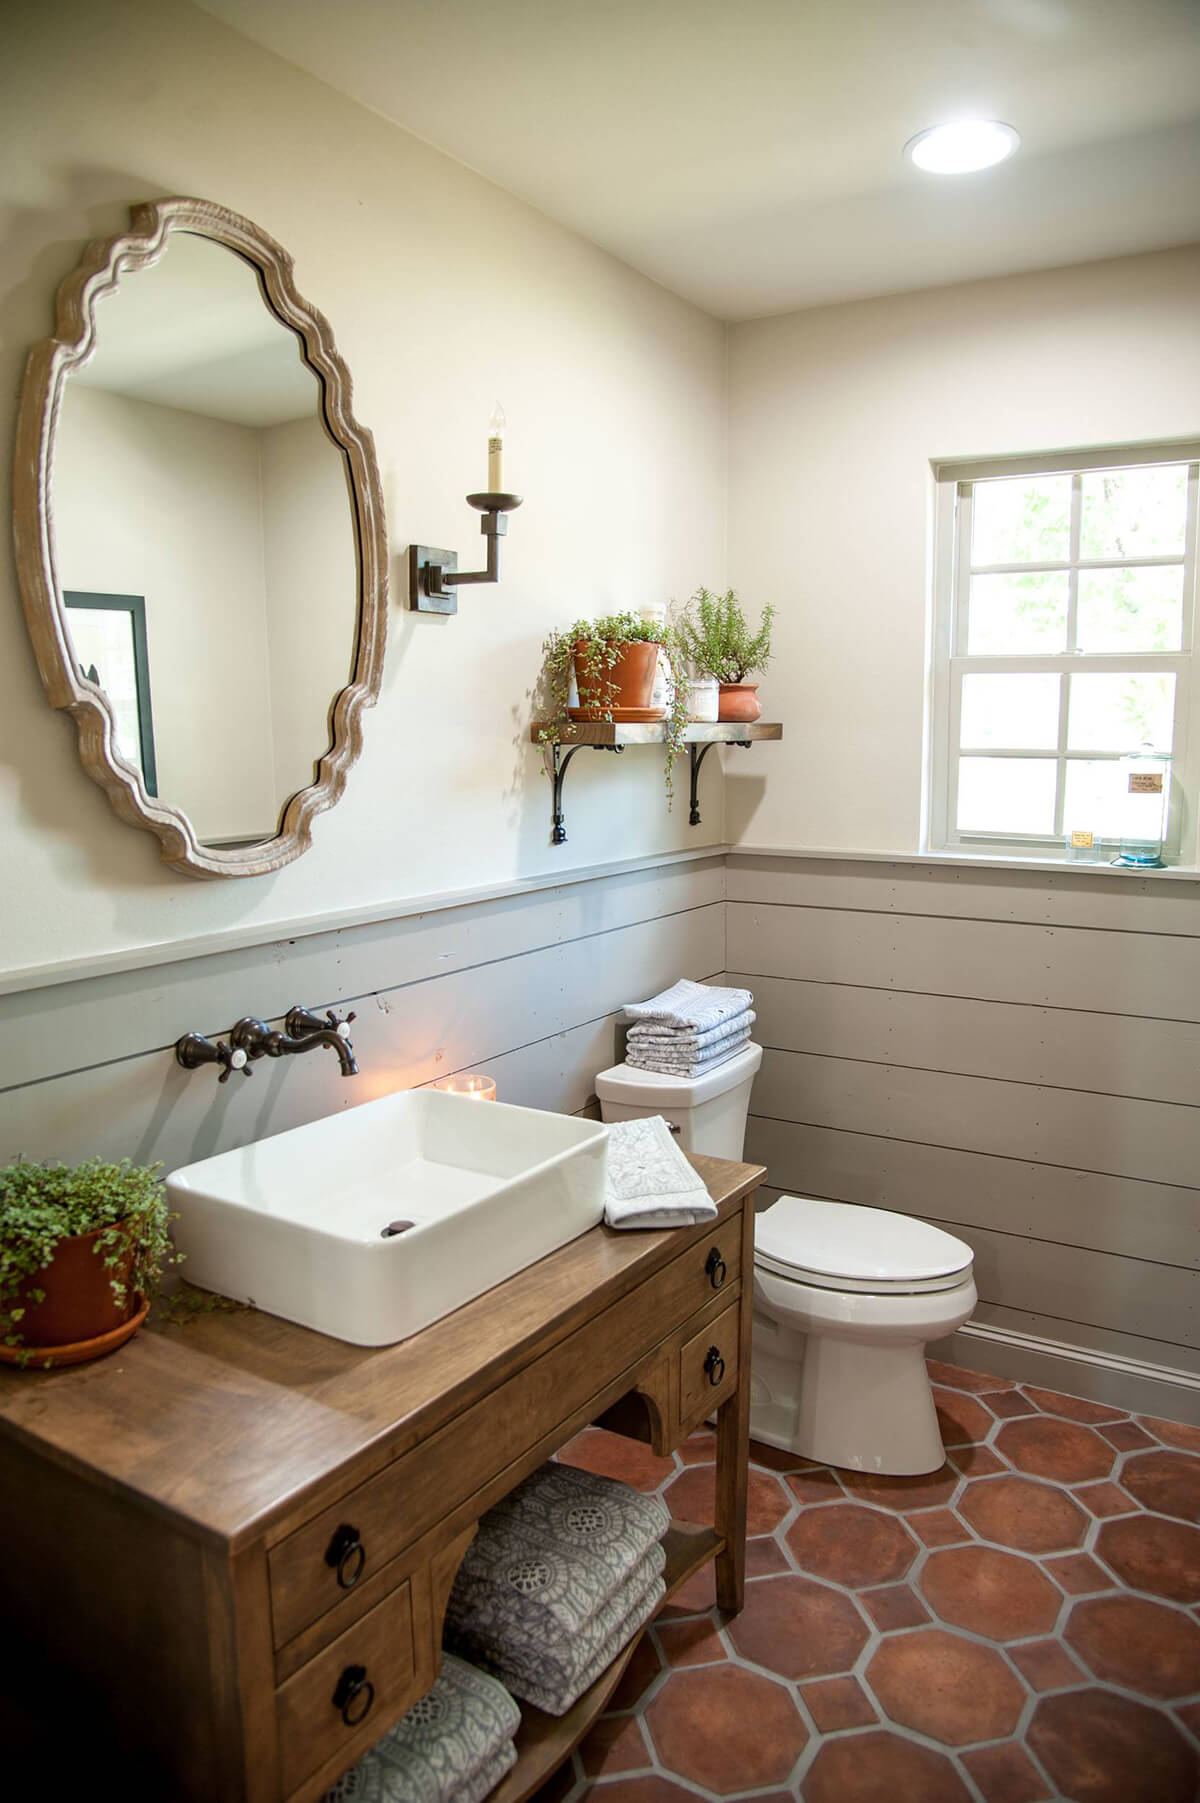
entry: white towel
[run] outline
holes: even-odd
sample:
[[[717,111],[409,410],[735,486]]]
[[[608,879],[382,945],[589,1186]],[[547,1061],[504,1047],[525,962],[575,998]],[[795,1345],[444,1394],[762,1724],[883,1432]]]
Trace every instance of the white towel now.
[[[649,1023],[637,1023],[629,1028],[627,1041],[642,1046],[660,1046],[693,1051],[706,1051],[728,1039],[742,1034],[755,1023],[757,1016],[753,1009],[748,1009],[704,1032],[699,1032]]]
[[[750,1031],[747,1027],[743,1033],[715,1047],[708,1053],[703,1055],[645,1046],[626,1046],[626,1063],[634,1067],[681,1078],[692,1078],[720,1065],[737,1055],[749,1041]]]
[[[698,1032],[710,1029],[752,1007],[753,997],[750,991],[705,985],[681,978],[677,983],[646,1001],[625,1005],[624,1016],[629,1022],[646,1022]]]
[[[690,1226],[716,1218],[717,1210],[703,1182],[673,1141],[667,1121],[661,1116],[650,1116],[609,1125],[605,1218],[608,1226],[621,1229]]]

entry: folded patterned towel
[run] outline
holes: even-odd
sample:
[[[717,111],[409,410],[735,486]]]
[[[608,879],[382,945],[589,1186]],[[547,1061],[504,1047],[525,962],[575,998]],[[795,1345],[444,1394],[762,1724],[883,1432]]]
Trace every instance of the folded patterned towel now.
[[[687,1053],[658,1047],[626,1046],[626,1063],[631,1066],[681,1078],[695,1077],[726,1062],[737,1055],[749,1042],[750,1035],[748,1027],[744,1032],[702,1054]]]
[[[675,1143],[663,1116],[650,1116],[609,1124],[605,1219],[610,1227],[624,1229],[688,1226],[716,1218],[717,1210],[705,1185]]]
[[[434,1687],[326,1793],[324,1803],[467,1803],[478,1803],[516,1761],[512,1740],[520,1721],[520,1712],[511,1695],[498,1680],[448,1653]]]
[[[506,1589],[496,1589],[447,1620],[446,1639],[457,1653],[493,1673],[513,1695],[541,1703],[542,1696],[567,1699],[561,1707],[568,1707],[591,1681],[580,1681],[595,1663],[596,1657],[653,1590],[661,1601],[666,1553],[657,1544],[647,1552],[629,1578],[596,1607],[580,1628],[573,1631],[536,1606],[536,1587],[522,1595]],[[534,1588],[547,1566],[535,1559],[524,1563],[526,1581]]]
[[[496,1592],[522,1604],[524,1619],[540,1614],[546,1621],[545,1636],[578,1632],[609,1597],[629,1579],[669,1527],[666,1505],[615,1480],[551,1461],[540,1467],[482,1517],[477,1534],[462,1562],[448,1602],[447,1624],[457,1626],[482,1597]]]
[[[627,1037],[628,1044],[669,1046],[673,1049],[706,1051],[730,1038],[744,1034],[758,1018],[753,1010],[747,1009],[736,1016],[702,1032],[650,1023],[639,1023],[630,1027]]]
[[[639,1599],[631,1605],[621,1621],[614,1626],[606,1639],[596,1649],[590,1660],[578,1673],[568,1687],[558,1689],[544,1681],[532,1681],[521,1693],[526,1700],[554,1716],[561,1716],[596,1682],[620,1651],[657,1611],[665,1597],[666,1587],[662,1577],[653,1577],[645,1587]]]
[[[657,1024],[695,1032],[706,1031],[752,1007],[753,997],[749,991],[700,984],[688,979],[680,979],[676,984],[643,1002],[625,1005],[624,1014],[627,1021]]]

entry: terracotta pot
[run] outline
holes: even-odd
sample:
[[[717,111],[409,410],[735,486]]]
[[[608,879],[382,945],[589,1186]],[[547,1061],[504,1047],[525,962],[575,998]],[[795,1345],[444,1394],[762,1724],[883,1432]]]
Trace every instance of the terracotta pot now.
[[[720,683],[719,688],[718,720],[722,722],[751,723],[758,720],[761,714],[761,705],[757,694],[758,684],[749,682],[735,683]]]
[[[603,673],[610,685],[615,685],[611,710],[648,710],[651,706],[659,649],[658,643],[630,641],[624,643],[613,666]],[[579,693],[579,717],[585,720],[603,720],[606,710],[601,704],[603,697],[588,686],[588,679],[583,660],[587,641],[578,641],[574,651],[576,681]]]
[[[97,1239],[109,1229],[99,1229],[62,1240],[49,1263],[29,1279],[21,1294],[37,1289],[46,1291],[42,1302],[30,1301],[17,1329],[26,1347],[52,1347],[72,1345],[112,1333],[129,1319],[141,1303],[130,1291],[123,1306],[117,1305],[112,1292],[112,1277],[118,1273],[127,1281],[134,1257],[130,1248],[115,1271],[110,1269],[95,1249]]]

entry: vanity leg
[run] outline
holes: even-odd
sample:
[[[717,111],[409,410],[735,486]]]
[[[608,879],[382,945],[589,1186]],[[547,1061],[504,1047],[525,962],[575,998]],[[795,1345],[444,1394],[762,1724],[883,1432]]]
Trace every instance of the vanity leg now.
[[[727,1615],[739,1614],[744,1604],[748,1477],[751,1336],[753,1301],[754,1200],[753,1194],[743,1199],[742,1254],[743,1285],[740,1330],[738,1389],[717,1411],[716,1488],[716,1526],[727,1544],[716,1560],[716,1588],[718,1608]]]

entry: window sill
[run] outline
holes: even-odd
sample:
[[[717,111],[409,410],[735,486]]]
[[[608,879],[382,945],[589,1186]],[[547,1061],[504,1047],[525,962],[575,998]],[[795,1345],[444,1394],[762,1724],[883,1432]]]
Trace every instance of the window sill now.
[[[1070,877],[1107,879],[1122,882],[1200,881],[1200,866],[1177,864],[1158,869],[1114,866],[1106,862],[1088,863],[1058,858],[1019,857],[952,850],[897,851],[740,844],[730,847],[729,857],[788,857],[797,859],[939,866],[1062,874]]]

